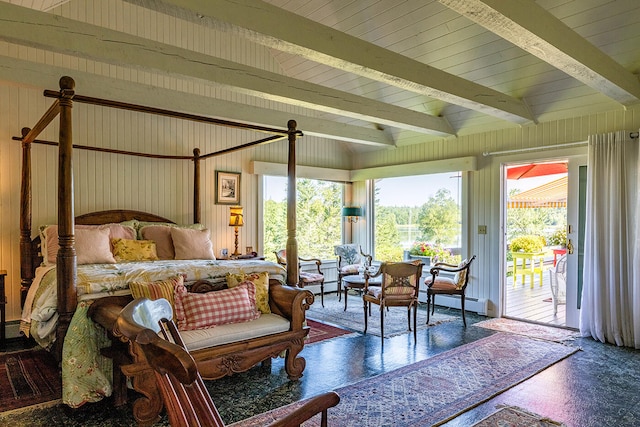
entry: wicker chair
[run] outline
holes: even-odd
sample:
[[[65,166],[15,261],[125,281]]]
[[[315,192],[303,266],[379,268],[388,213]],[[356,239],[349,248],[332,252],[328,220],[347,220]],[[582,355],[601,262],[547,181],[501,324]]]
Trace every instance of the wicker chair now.
[[[550,284],[552,295],[553,308],[554,312],[554,317],[557,313],[557,307],[561,304],[566,304],[566,279],[567,259],[567,255],[562,255],[558,260],[555,266],[549,270]]]

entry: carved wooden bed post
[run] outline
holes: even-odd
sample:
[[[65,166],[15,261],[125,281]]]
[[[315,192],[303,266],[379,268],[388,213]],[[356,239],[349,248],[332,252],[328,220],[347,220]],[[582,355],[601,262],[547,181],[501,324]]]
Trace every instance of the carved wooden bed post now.
[[[299,279],[298,252],[296,237],[296,149],[297,124],[295,120],[289,120],[287,124],[288,130],[289,151],[288,156],[288,182],[287,205],[287,228],[288,234],[286,246],[287,274],[287,284],[291,286],[297,286]]]
[[[63,341],[77,305],[76,272],[76,258],[74,228],[74,203],[72,157],[73,150],[72,139],[72,100],[74,93],[75,81],[69,77],[61,77],[60,82],[60,116],[59,139],[58,174],[58,229],[59,249],[57,255],[57,284],[59,324],[56,337],[56,355],[61,359]]]
[[[194,223],[198,224],[201,223],[201,217],[200,212],[201,208],[200,203],[200,151],[198,148],[194,148],[193,150],[194,158],[193,156],[194,166]]]
[[[21,258],[20,262],[21,274],[21,286],[20,293],[21,309],[24,305],[28,290],[33,280],[34,276],[33,261],[31,249],[32,204],[31,177],[31,141],[22,141],[22,164],[21,187],[20,243],[20,250]],[[25,138],[31,130],[30,128],[22,128],[22,137]]]

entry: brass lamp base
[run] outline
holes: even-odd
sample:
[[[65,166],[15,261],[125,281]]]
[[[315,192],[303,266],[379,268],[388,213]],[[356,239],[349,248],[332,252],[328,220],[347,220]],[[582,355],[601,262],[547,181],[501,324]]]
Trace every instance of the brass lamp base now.
[[[230,255],[234,256],[238,256],[241,255],[241,254],[238,249],[239,244],[238,243],[238,228],[236,225],[234,232],[235,230],[235,249],[233,253]]]

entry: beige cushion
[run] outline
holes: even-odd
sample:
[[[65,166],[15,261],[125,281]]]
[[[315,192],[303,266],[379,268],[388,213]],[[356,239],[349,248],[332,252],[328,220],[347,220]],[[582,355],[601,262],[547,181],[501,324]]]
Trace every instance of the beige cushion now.
[[[41,228],[41,241],[44,264],[55,264],[59,247],[58,238],[58,225],[50,225]],[[114,238],[119,238],[134,239],[136,234],[133,228],[125,225],[112,223],[113,224],[95,225],[76,225],[74,228],[74,235],[76,235],[76,251],[79,256],[77,249],[77,230],[99,230],[106,229],[109,233],[109,239]]]
[[[171,227],[166,225],[149,225],[140,229],[140,234],[143,240],[151,240],[155,242],[158,259],[164,260],[175,259],[175,252],[173,242],[171,235]]]
[[[115,263],[116,261],[111,251],[109,240],[110,233],[108,229],[101,229],[94,228],[90,229],[75,229],[75,246],[77,257],[77,264],[92,264]]]
[[[220,325],[210,328],[179,332],[184,341],[188,350],[193,351],[211,347],[255,338],[279,333],[286,332],[290,329],[290,322],[286,319],[273,313],[269,314],[263,314],[256,319],[249,322]]]
[[[456,282],[449,278],[443,277],[437,277],[435,282],[431,288],[431,289],[436,290],[450,290],[457,289]],[[430,277],[425,280],[425,284],[428,286],[432,281],[432,277]]]
[[[209,259],[214,260],[213,246],[210,237],[210,233],[208,229],[201,230],[177,228],[171,228],[171,235],[175,251],[175,259],[181,260],[198,259]]]

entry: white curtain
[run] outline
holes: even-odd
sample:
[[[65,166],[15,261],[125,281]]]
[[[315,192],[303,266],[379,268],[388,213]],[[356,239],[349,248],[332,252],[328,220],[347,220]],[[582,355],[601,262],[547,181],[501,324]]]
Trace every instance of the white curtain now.
[[[638,141],[630,139],[629,132],[621,131],[609,134],[591,136],[589,140],[588,157],[584,267],[582,303],[580,313],[580,330],[582,335],[621,346],[640,348],[640,261],[638,216],[640,199],[638,192],[640,188],[638,180],[639,158]]]

